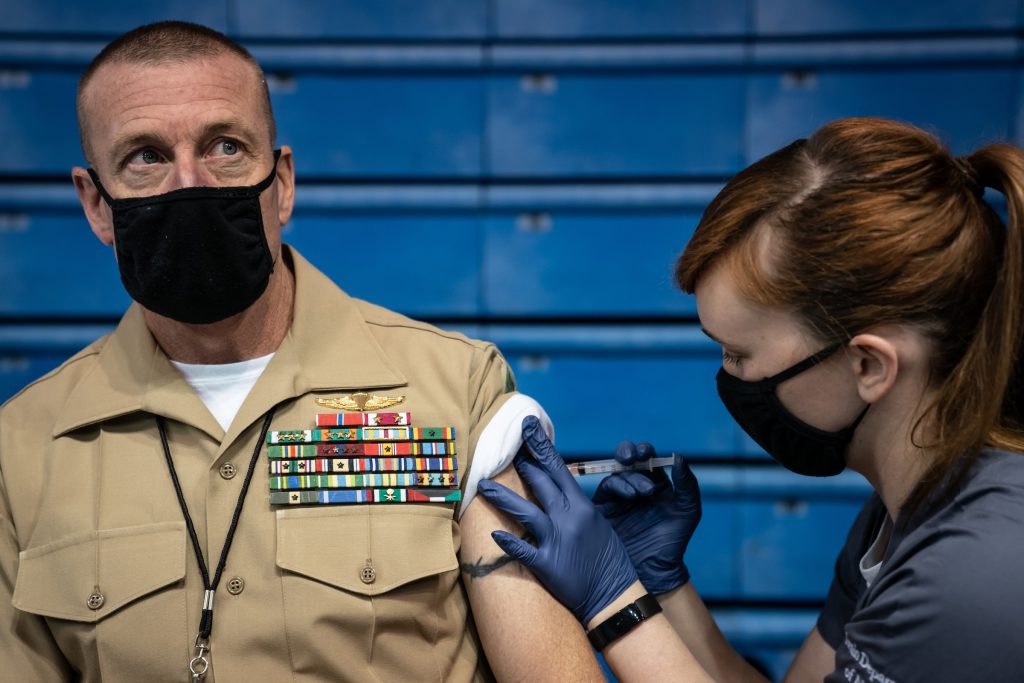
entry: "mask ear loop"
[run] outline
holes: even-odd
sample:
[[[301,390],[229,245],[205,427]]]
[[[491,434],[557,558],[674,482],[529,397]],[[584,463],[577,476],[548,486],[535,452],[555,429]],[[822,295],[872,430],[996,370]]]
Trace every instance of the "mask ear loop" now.
[[[96,172],[90,167],[86,169],[96,189],[97,189],[101,196],[108,205],[112,205],[114,201],[110,194],[109,194],[100,181]]]
[[[256,185],[260,192],[268,188],[273,182],[276,177],[277,167],[281,154],[281,149],[279,148],[274,150],[273,155],[273,166],[268,176],[262,181]]]
[[[844,343],[836,343],[816,353],[788,368],[770,377],[766,378],[762,381],[766,387],[774,388],[779,384],[795,376],[820,363],[829,357],[846,344]]]
[[[853,422],[853,423],[846,428],[846,429],[851,435],[863,420],[872,404],[867,403],[864,408]]]

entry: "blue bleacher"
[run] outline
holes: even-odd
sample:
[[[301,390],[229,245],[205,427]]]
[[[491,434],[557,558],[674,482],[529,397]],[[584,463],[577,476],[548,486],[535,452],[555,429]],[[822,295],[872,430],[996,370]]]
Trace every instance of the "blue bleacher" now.
[[[803,36],[819,34],[831,35],[877,33],[1005,31],[1014,30],[1019,24],[1019,4],[1017,0],[982,0],[968,3],[955,0],[940,0],[922,3],[918,0],[829,0],[754,0],[754,29],[757,34],[765,36]]]
[[[0,318],[114,318],[124,311],[130,300],[121,284],[112,248],[103,246],[93,234],[77,200],[69,178],[64,186],[46,186],[35,184],[0,184]]]
[[[556,73],[496,75],[488,80],[487,151],[492,176],[509,178],[567,176],[571,177],[726,176],[738,171],[742,164],[742,128],[744,104],[744,78],[740,74]]]
[[[472,214],[387,215],[336,211],[329,213],[298,213],[287,229],[285,238],[351,295],[393,308],[401,308],[418,317],[441,316],[475,316],[479,314],[479,288],[480,218]]]
[[[498,345],[513,368],[521,390],[546,405],[555,425],[562,455],[608,457],[621,440],[648,440],[665,450],[713,458],[727,457],[740,451],[740,430],[719,400],[703,400],[714,388],[714,376],[721,363],[719,348],[694,326],[620,326],[572,325],[533,327],[491,325],[484,328],[484,335]],[[617,416],[615,420],[601,419],[610,412]]]
[[[281,143],[291,144],[302,157],[296,171],[299,178],[390,177],[414,177],[475,178],[482,174],[482,82],[477,75],[422,75],[412,76],[314,73],[293,75],[284,79],[271,80],[273,105]],[[310,125],[309,116],[312,111],[317,111],[321,125]]]
[[[496,0],[493,4],[495,19],[495,36],[506,39],[605,39],[667,38],[701,37],[745,34],[749,23],[746,0],[721,0],[713,3],[699,2],[695,0],[635,0],[627,3],[619,0]]]
[[[249,0],[244,3],[230,3],[231,24],[235,33],[242,38],[282,38],[312,40],[334,39],[389,40],[428,39],[467,39],[480,40],[486,37],[488,4],[481,0],[358,0],[342,2],[330,0],[306,0],[300,3],[283,3],[272,0]]]
[[[723,630],[740,651],[778,681],[808,631],[829,583],[835,554],[869,489],[856,474],[827,480],[800,478],[779,468],[736,426],[714,393],[720,350],[699,332],[694,299],[675,290],[671,268],[713,195],[742,166],[840,116],[879,115],[910,121],[934,130],[959,154],[991,140],[1024,140],[1023,0],[936,1],[896,0],[634,0],[313,0],[301,3],[178,0],[73,4],[51,0],[28,3],[0,2],[0,299],[0,402],[114,326],[127,303],[111,251],[95,240],[76,200],[68,169],[82,164],[74,108],[76,79],[87,61],[114,35],[142,23],[171,17],[199,21],[241,39],[265,67],[282,144],[294,147],[298,180],[296,211],[283,236],[351,294],[497,342],[525,391],[541,400],[555,420],[559,447],[568,459],[609,457],[619,440],[652,440],[662,453],[683,452],[695,465],[704,495],[704,518],[687,554],[695,584],[713,606]]]
[[[845,116],[884,116],[912,122],[941,134],[957,154],[962,154],[988,142],[1012,139],[1016,105],[1014,99],[1014,69],[999,63],[995,65],[928,67],[866,67],[862,69],[813,69],[757,74],[751,78],[749,88],[749,114],[745,133],[749,142],[748,161],[753,161],[799,137],[806,137],[826,121]]]
[[[4,2],[2,6],[3,21],[0,25],[0,32],[18,38],[37,36],[83,35],[111,37],[145,23],[183,18],[222,31],[228,30],[227,15],[228,3],[202,0],[176,0],[172,3],[161,0],[133,0],[129,2],[110,1],[87,3],[69,3],[64,0],[38,0],[34,2]]]
[[[549,212],[539,211],[487,215],[483,223],[482,312],[493,315],[602,316],[694,315],[694,298],[682,294],[674,284],[672,273],[677,254],[683,249],[700,216],[693,210],[676,212]],[[628,241],[621,238],[626,232],[634,237]],[[614,262],[606,259],[609,254],[616,254]]]
[[[75,97],[78,74],[74,69],[29,68],[18,66],[6,69],[0,66],[0,130],[5,141],[3,153],[0,157],[0,175],[35,175],[68,177],[71,167],[84,164],[78,136]]]

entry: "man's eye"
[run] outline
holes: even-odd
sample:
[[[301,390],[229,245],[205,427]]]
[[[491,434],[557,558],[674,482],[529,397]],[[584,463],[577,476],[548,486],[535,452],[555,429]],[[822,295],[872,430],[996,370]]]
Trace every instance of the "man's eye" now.
[[[238,151],[238,145],[233,141],[225,140],[218,143],[219,150],[222,154],[230,156],[231,155],[235,155]]]
[[[157,163],[160,161],[160,156],[155,150],[149,149],[144,149],[135,154],[130,160],[130,163],[149,165]]]

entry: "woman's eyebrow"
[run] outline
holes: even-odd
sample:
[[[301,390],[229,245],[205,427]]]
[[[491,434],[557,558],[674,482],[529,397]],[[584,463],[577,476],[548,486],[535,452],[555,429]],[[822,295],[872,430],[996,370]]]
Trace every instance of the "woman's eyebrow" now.
[[[709,331],[705,328],[701,326],[701,332],[712,340],[720,345],[724,345],[724,343],[716,337]]]
[[[732,343],[721,340],[712,333],[703,327],[700,328],[702,332],[713,341],[723,348],[729,349],[737,353],[746,353],[744,345],[740,344]]]

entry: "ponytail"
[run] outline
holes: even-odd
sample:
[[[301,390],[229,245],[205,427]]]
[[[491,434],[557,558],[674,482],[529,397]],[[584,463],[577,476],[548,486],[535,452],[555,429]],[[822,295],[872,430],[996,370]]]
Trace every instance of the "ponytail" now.
[[[989,235],[979,243],[991,243],[1001,254],[993,285],[966,351],[941,383],[929,413],[936,438],[929,466],[919,484],[906,501],[905,508],[912,510],[924,501],[939,485],[947,474],[960,478],[981,449],[988,446],[1024,453],[1024,437],[1020,411],[1022,407],[1021,366],[1024,335],[1024,150],[1010,145],[996,144],[979,149],[969,156],[956,158],[966,188],[978,206],[981,220],[972,220],[964,229],[988,230]],[[996,213],[981,197],[983,187],[995,188],[1006,197],[1009,219],[1005,225]]]

